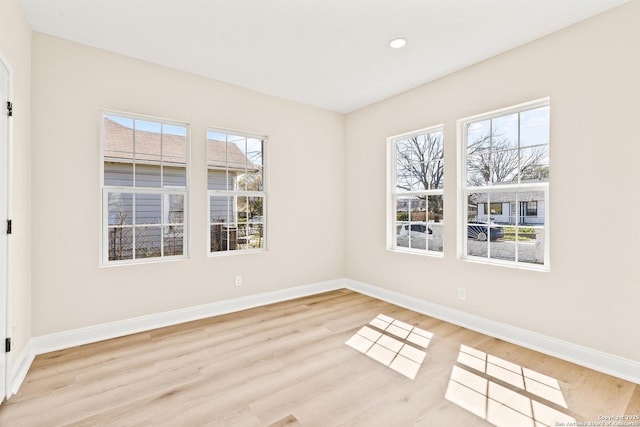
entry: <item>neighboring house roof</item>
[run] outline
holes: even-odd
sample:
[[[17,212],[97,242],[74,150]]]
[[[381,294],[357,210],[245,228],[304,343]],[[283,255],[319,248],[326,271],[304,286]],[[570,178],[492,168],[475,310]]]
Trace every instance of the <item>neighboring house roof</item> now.
[[[157,164],[162,160],[163,164],[184,167],[186,160],[186,137],[177,135],[159,133],[139,130],[135,130],[135,154],[134,153],[134,133],[133,129],[105,118],[103,131],[104,151],[105,160],[117,162],[133,162],[134,154],[136,163]]]
[[[514,202],[516,199],[516,192],[507,192],[503,193],[499,192],[491,192],[493,193],[478,193],[475,199],[476,203],[486,203],[490,194],[491,201],[492,203],[509,202]],[[525,201],[537,201],[544,200],[544,191],[518,191],[517,196],[518,201],[524,202]]]
[[[135,130],[135,157],[136,163],[151,164],[159,164],[162,159],[163,165],[184,167],[186,160],[186,137],[172,134],[161,134],[149,131]],[[104,153],[105,161],[128,163],[132,162],[134,157],[134,130],[105,117],[104,122]],[[245,168],[252,169],[256,166],[248,159],[236,145],[209,139],[207,143],[207,156],[209,169],[226,169],[245,172]]]

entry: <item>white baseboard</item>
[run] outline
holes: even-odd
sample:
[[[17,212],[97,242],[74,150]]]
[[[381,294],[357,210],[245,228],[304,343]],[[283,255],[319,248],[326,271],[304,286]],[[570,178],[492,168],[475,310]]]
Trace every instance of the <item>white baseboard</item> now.
[[[441,320],[533,350],[623,379],[640,384],[640,362],[620,357],[534,332],[466,313],[392,291],[349,279],[345,279],[345,286],[349,289]]]
[[[40,354],[182,323],[201,319],[334,290],[345,288],[427,315],[561,359],[627,380],[640,384],[640,362],[627,359],[530,331],[487,319],[382,288],[349,279],[338,279],[328,281],[191,307],[58,333],[33,338],[14,362],[11,393],[15,394],[22,383],[35,356]]]
[[[113,338],[215,316],[239,311],[265,305],[344,288],[344,279],[338,279],[323,282],[232,299],[145,316],[52,334],[33,338],[33,348],[36,355]]]
[[[11,375],[9,385],[9,389],[7,392],[7,398],[16,394],[17,393],[27,374],[29,369],[35,358],[35,355],[33,347],[33,342],[31,339],[19,354],[15,360],[12,360],[11,367]]]

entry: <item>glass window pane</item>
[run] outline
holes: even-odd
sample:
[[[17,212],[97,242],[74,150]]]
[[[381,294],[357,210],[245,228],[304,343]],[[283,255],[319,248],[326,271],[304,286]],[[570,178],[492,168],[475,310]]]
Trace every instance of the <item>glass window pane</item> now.
[[[226,170],[227,150],[226,135],[215,132],[208,132],[207,151],[207,158],[209,169],[218,170]]]
[[[111,186],[132,187],[134,183],[133,178],[133,163],[127,163],[104,161],[104,185]]]
[[[133,218],[133,193],[110,193],[108,195],[108,225],[128,225],[132,224]]]
[[[133,259],[133,227],[108,227],[108,257],[109,261]]]
[[[208,173],[208,190],[223,190],[232,189],[228,187],[227,174],[225,170],[215,169],[209,168]]]
[[[549,181],[549,146],[546,145],[542,146],[526,148],[520,150],[520,182],[532,182]]]
[[[136,163],[135,168],[135,187],[148,187],[159,188],[161,185],[161,165],[156,165]]]
[[[517,182],[519,161],[519,151],[516,149],[512,149],[508,150],[491,151],[490,162],[491,179],[492,183],[509,184]]]
[[[165,132],[162,136],[162,158],[163,164],[169,166],[184,167],[186,164],[186,146],[187,142],[186,137],[186,128],[173,126],[163,125],[163,131]],[[179,134],[166,133],[169,131],[178,131],[181,133]]]
[[[247,149],[246,138],[232,135],[229,135],[229,142],[227,149],[227,163],[229,171],[236,171],[240,174],[245,173],[248,161],[245,153]]]
[[[183,255],[184,253],[183,243],[184,231],[184,227],[179,225],[174,225],[170,226],[164,226],[164,255],[166,256]]]
[[[242,187],[247,191],[263,191],[263,168],[260,166],[252,166],[242,177],[243,183]]]
[[[179,194],[164,195],[165,205],[163,211],[165,216],[164,221],[165,224],[180,224],[184,223],[184,196]]]
[[[223,196],[210,196],[210,219],[211,223],[224,223],[228,224],[233,222],[233,197]]]
[[[467,167],[467,186],[484,186],[490,184],[491,174],[491,152],[488,150],[479,150],[467,156],[466,169]]]
[[[260,196],[254,197],[247,197],[247,217],[249,221],[254,222],[263,222],[264,208],[264,198]]]
[[[105,115],[103,119],[103,140],[104,160],[108,161],[126,163],[132,163],[134,150],[133,135],[133,120],[131,119],[109,115]]]
[[[527,263],[544,265],[544,248],[545,247],[544,238],[545,232],[544,225],[538,225],[536,226],[524,226],[518,227],[518,261]]]
[[[492,151],[511,149],[518,149],[518,113],[497,117],[492,120],[492,138],[491,147]]]
[[[491,120],[485,120],[469,123],[467,126],[467,154],[472,154],[481,150],[488,150],[491,145]]]
[[[248,233],[248,229],[247,224],[238,224],[236,233],[237,245],[237,249],[249,249],[250,247],[249,243],[250,237]]]
[[[229,240],[229,226],[224,223],[215,223],[210,226],[211,238],[211,242],[210,251],[213,252],[221,251],[225,251],[229,250],[228,244]]]
[[[161,124],[159,123],[141,120],[135,120],[134,144],[135,156],[136,162],[147,162],[151,164],[160,164],[161,158]]]
[[[467,255],[482,257],[488,257],[488,237],[489,233],[486,221],[487,216],[483,209],[484,205],[488,202],[489,197],[488,193],[473,193],[468,195],[467,208]],[[482,221],[480,218],[486,218]]]
[[[135,225],[144,224],[160,224],[162,216],[162,200],[160,194],[149,194],[139,193],[135,195]]]
[[[248,197],[238,196],[236,199],[236,222],[243,223],[247,222],[249,211]]]
[[[163,168],[163,184],[164,188],[186,188],[186,168],[182,167],[174,167],[165,165]]]
[[[264,248],[264,224],[257,222],[253,222],[248,224],[248,235],[250,236],[249,243],[250,248],[255,249]]]
[[[161,256],[161,227],[153,226],[142,226],[140,227],[135,227],[135,245],[136,247],[135,258],[144,258],[157,257]]]
[[[428,197],[428,214],[427,218],[428,224],[428,249],[433,251],[442,252],[443,248],[444,233],[443,226],[443,196],[439,195],[432,195]]]
[[[440,159],[427,164],[427,174],[429,186],[429,189],[444,189],[444,160]]]
[[[521,137],[520,146],[523,147],[535,145],[549,145],[549,106],[542,107],[526,111],[520,113],[520,129]]]
[[[259,139],[253,138],[247,138],[247,154],[246,156],[249,161],[249,164],[259,166],[263,165],[263,141]]]

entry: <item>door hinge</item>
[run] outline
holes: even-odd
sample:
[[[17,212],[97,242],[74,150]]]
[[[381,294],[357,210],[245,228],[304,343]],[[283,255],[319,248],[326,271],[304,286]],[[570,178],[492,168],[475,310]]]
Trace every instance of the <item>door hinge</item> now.
[[[9,337],[5,339],[5,352],[7,352],[7,353],[11,351],[11,337],[10,339]]]
[[[8,117],[12,117],[13,115],[13,103],[9,101],[7,101],[7,113]]]
[[[6,234],[12,234],[12,221],[13,220],[9,219],[7,221],[7,227]]]

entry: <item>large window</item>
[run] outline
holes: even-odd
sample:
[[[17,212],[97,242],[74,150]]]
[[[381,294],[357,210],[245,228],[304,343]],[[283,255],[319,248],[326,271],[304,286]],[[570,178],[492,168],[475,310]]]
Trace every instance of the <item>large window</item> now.
[[[103,179],[102,201],[103,205],[102,232],[102,263],[126,263],[152,259],[183,257],[187,255],[186,227],[187,171],[188,125],[116,113],[104,113],[102,117]]]
[[[208,186],[209,210],[209,252],[213,254],[246,252],[265,249],[266,199],[264,180],[264,152],[265,138],[261,137],[215,130],[208,130],[207,137]]]
[[[462,257],[502,264],[530,265],[537,268],[548,269],[549,265],[548,249],[549,245],[548,224],[549,213],[548,202],[549,176],[549,133],[550,111],[548,98],[488,114],[460,121],[462,138],[463,204]]]
[[[389,249],[422,253],[442,254],[443,249],[443,206],[444,174],[443,133],[441,125],[403,135],[389,138],[389,153],[390,165],[389,169],[390,195]]]

